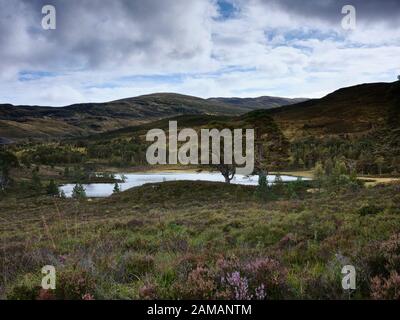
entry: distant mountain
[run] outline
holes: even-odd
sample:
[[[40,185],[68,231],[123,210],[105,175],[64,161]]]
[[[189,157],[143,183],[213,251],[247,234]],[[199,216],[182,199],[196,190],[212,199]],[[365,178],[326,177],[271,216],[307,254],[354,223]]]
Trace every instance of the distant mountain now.
[[[294,103],[292,99],[265,97],[251,99],[229,98],[219,98],[203,99],[190,96],[171,93],[158,93],[104,103],[93,103],[77,104],[60,108],[33,106],[15,106],[8,104],[0,105],[0,136],[14,139],[29,138],[47,138],[65,136],[79,136],[103,132],[180,115],[240,115],[256,109],[269,109],[289,103]]]
[[[238,116],[256,110],[263,109],[266,114],[271,115],[289,140],[299,137],[307,136],[346,135],[361,135],[375,130],[386,124],[391,119],[395,126],[400,126],[396,118],[400,112],[400,81],[392,83],[376,83],[364,84],[340,89],[320,99],[307,100],[303,99],[291,99],[271,97],[247,98],[217,98],[203,99],[195,97],[170,93],[161,93],[142,96],[104,103],[96,103],[78,104],[60,108],[29,106],[0,105],[0,137],[16,140],[23,138],[49,138],[85,136],[148,123],[163,119],[185,115],[211,116]]]
[[[262,110],[252,110],[244,116],[262,117],[267,116],[273,118],[286,137],[290,140],[305,137],[347,136],[356,138],[372,132],[376,132],[381,129],[390,127],[391,129],[400,131],[400,81],[392,83],[378,83],[364,84],[340,89],[320,99],[308,100],[300,103]],[[188,127],[200,127],[221,121],[236,121],[236,117],[207,115],[199,115],[177,117],[179,126]],[[112,131],[91,138],[111,137],[115,138],[141,130],[147,130],[153,127],[160,128],[168,127],[168,120],[159,121]],[[214,98],[210,100],[222,103],[226,98]],[[240,105],[240,100],[236,103]]]
[[[271,109],[287,105],[290,105],[310,100],[306,98],[294,98],[294,99],[278,97],[263,96],[256,98],[234,98],[236,97],[228,98],[211,98],[207,101],[217,102],[230,105],[235,105],[241,108],[247,109],[248,111],[259,109]]]

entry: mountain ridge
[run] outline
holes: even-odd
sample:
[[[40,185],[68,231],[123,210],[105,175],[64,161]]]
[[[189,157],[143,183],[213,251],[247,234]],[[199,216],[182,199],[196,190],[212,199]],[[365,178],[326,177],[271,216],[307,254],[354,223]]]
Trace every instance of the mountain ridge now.
[[[78,136],[103,132],[124,127],[181,115],[197,114],[234,116],[243,114],[252,110],[274,108],[281,105],[298,101],[290,99],[274,97],[246,98],[246,104],[237,100],[228,103],[229,98],[216,98],[206,99],[173,93],[156,93],[101,103],[87,103],[75,104],[63,107],[35,106],[24,105],[16,106],[9,104],[0,104],[0,136],[17,139],[30,138],[47,138],[65,136]]]
[[[394,120],[400,112],[400,80],[392,83],[370,83],[357,85],[339,89],[319,99],[313,99],[291,104],[275,107],[274,102],[294,102],[300,100],[264,96],[257,98],[216,98],[204,99],[196,97],[171,93],[159,93],[129,98],[103,103],[91,103],[77,104],[59,108],[47,107],[0,105],[0,137],[16,140],[30,138],[43,138],[48,139],[64,137],[81,137],[111,131],[184,115],[202,116],[225,116],[234,117],[260,109],[273,117],[288,139],[292,140],[299,137],[308,136],[343,135],[363,135],[385,124],[391,116]]]
[[[296,104],[264,110],[254,110],[244,115],[247,116],[259,117],[270,116],[278,125],[286,137],[291,141],[308,137],[318,138],[332,136],[344,136],[357,138],[378,130],[386,128],[391,124],[391,128],[400,130],[400,81],[390,83],[368,83],[339,89],[319,99],[312,99]],[[98,138],[111,136],[116,137],[134,132],[140,129],[149,129],[153,127],[162,128],[168,126],[168,120],[176,120],[181,127],[195,127],[204,126],[222,121],[235,120],[236,116],[229,116],[221,117],[206,115],[184,115],[136,126],[131,126],[97,135]]]

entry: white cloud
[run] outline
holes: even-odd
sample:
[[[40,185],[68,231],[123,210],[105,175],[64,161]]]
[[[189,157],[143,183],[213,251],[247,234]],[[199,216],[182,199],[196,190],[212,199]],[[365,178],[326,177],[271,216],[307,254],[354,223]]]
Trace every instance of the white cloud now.
[[[94,0],[53,0],[57,10],[57,31],[44,31],[40,29],[41,6],[48,3],[43,0],[0,1],[0,103],[62,105],[79,102],[106,101],[155,92],[169,91],[205,97],[216,96],[248,96],[275,95],[291,97],[319,97],[341,87],[364,82],[396,80],[396,70],[400,70],[400,29],[394,27],[399,20],[400,13],[392,12],[396,3],[390,0],[387,7],[377,8],[368,0],[356,1],[359,14],[357,30],[349,32],[341,29],[341,13],[332,1],[301,1],[290,1],[235,0],[236,14],[230,19],[217,19],[218,7],[216,0],[154,0],[144,1],[122,0],[100,3]],[[21,72],[31,73],[30,79],[21,79]]]

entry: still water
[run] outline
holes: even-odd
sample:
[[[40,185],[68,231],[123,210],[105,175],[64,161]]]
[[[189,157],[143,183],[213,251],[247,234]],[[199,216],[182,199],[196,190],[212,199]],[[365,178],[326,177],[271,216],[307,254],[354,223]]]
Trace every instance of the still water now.
[[[203,181],[224,182],[224,178],[220,173],[216,172],[187,173],[179,172],[175,173],[159,172],[154,172],[150,173],[141,173],[119,174],[114,175],[116,178],[125,177],[125,182],[119,183],[120,190],[124,191],[131,188],[141,186],[148,183],[156,183],[168,181]],[[87,197],[107,197],[113,194],[114,183],[97,183],[95,184],[89,184],[83,185],[86,191]],[[258,185],[258,176],[250,176],[236,175],[231,182],[232,184],[251,185]],[[67,197],[71,197],[74,184],[67,184],[60,187]],[[283,181],[293,181],[297,180],[297,177],[289,176],[281,176]],[[274,182],[276,175],[268,175],[268,182],[270,183]]]

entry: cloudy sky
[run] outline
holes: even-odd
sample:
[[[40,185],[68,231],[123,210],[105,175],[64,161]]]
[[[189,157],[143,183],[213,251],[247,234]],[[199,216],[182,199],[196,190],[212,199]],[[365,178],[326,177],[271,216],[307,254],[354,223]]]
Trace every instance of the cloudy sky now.
[[[52,105],[58,106],[81,102],[101,102],[155,92],[175,92],[203,97],[224,96],[254,97],[264,95],[291,97],[320,97],[341,87],[367,82],[394,81],[400,72],[400,0],[394,0],[145,0],[0,0],[0,103]],[[56,30],[43,30],[42,25],[42,7],[47,4],[55,5],[57,19]],[[342,6],[350,4],[356,8],[357,22],[355,30],[345,30],[342,26]]]

